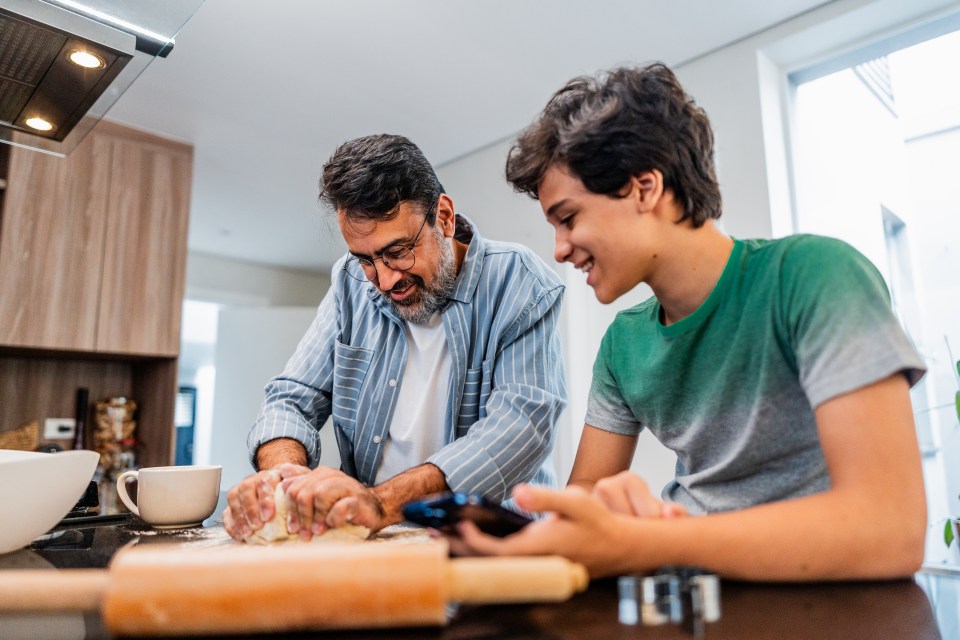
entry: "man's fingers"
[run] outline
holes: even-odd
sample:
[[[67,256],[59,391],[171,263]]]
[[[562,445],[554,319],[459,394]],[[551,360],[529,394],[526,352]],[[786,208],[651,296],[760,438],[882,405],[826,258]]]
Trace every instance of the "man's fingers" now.
[[[242,529],[238,527],[235,519],[229,506],[224,511],[222,517],[223,525],[226,532],[234,539],[240,541],[243,537]]]
[[[284,463],[275,468],[282,479],[292,478],[310,473],[309,467],[307,467],[290,463]]]
[[[288,527],[291,533],[299,533],[302,539],[309,540],[312,528],[315,520],[322,522],[326,516],[331,505],[342,495],[322,479],[311,474],[283,480],[283,484],[294,508],[295,517],[291,518]]]
[[[274,497],[275,489],[281,478],[280,472],[273,470],[258,475],[260,481],[257,486],[259,512],[259,516],[263,522],[268,522],[273,518],[275,511],[275,501]]]
[[[314,535],[318,535],[331,527],[339,527],[350,522],[366,526],[372,530],[379,530],[382,517],[382,510],[369,490],[358,481],[339,470],[328,467],[320,467],[307,473],[287,476],[288,470],[281,468],[282,484],[293,505],[291,512],[296,516],[291,518],[288,527],[291,533],[297,533],[304,540],[309,540]]]
[[[287,492],[296,513],[296,517],[289,520],[288,524],[288,528],[291,533],[298,534],[301,539],[305,540],[309,540],[311,536],[311,529],[314,516],[315,494],[306,487],[299,487],[292,485]]]
[[[239,539],[246,535],[249,530],[246,519],[243,515],[243,509],[240,500],[238,487],[235,487],[228,492],[227,500],[228,505],[225,511],[224,524],[225,528],[233,538]],[[230,526],[227,525],[227,516],[228,512],[230,515]]]
[[[240,489],[238,497],[240,505],[240,509],[237,513],[242,514],[247,524],[252,531],[258,530],[263,526],[263,522],[260,516],[260,507],[257,488],[257,482],[255,478],[249,478],[241,483]]]
[[[243,481],[228,492],[228,503],[235,521],[235,528],[241,530],[242,535],[248,535],[263,526],[259,516],[259,505],[257,497],[255,475],[243,480]]]
[[[224,526],[233,538],[240,539],[260,529],[266,521],[273,517],[274,509],[274,499],[273,495],[276,484],[280,479],[279,473],[272,470],[259,472],[246,478],[229,490],[227,497],[229,516],[225,516],[225,522],[229,521],[229,527]]]
[[[325,523],[332,528],[339,528],[349,523],[362,524],[356,521],[359,510],[359,502],[356,497],[350,496],[337,501],[330,509],[326,516]],[[316,527],[319,523],[314,524]]]

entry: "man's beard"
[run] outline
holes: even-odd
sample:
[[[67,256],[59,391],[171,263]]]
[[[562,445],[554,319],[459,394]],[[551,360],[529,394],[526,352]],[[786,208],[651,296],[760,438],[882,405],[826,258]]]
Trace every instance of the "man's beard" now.
[[[452,292],[456,278],[456,268],[452,244],[438,234],[439,261],[430,285],[426,284],[423,278],[408,273],[391,289],[402,290],[411,284],[415,284],[417,289],[412,295],[401,301],[397,301],[390,297],[388,292],[381,292],[391,304],[396,313],[404,320],[413,324],[426,325],[434,314],[443,310]]]

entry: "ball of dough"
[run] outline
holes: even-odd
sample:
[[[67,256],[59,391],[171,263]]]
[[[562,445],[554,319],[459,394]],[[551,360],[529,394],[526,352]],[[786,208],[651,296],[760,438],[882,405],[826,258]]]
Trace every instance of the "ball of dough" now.
[[[299,535],[290,532],[287,525],[289,516],[292,509],[292,501],[278,482],[274,493],[275,507],[275,516],[260,529],[244,537],[244,541],[250,544],[259,544],[263,545],[286,541],[300,541]],[[321,542],[359,542],[369,537],[370,531],[367,527],[353,524],[347,524],[342,527],[333,529],[329,529],[319,536],[313,536],[311,540]]]

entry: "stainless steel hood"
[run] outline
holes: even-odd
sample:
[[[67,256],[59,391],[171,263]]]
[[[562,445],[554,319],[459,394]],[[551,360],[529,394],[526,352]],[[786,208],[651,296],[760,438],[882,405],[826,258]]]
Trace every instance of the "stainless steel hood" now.
[[[203,0],[45,0],[0,0],[0,141],[65,156],[75,147],[156,56],[166,57],[174,47],[174,36],[201,4]]]

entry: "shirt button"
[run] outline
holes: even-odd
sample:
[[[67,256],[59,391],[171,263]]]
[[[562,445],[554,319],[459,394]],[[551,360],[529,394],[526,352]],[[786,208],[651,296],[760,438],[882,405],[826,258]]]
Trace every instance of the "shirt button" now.
[[[377,435],[372,438],[372,439],[375,444],[379,444],[381,441],[381,437],[378,435]]]
[[[395,379],[391,379],[388,384],[392,387],[395,387],[397,383]]]

